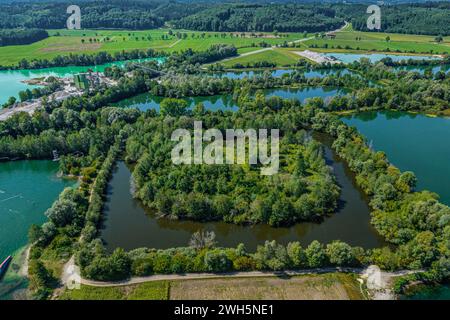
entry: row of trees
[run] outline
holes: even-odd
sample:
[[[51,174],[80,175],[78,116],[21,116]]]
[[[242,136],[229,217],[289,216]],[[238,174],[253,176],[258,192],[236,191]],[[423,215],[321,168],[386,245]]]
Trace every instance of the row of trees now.
[[[51,59],[35,59],[29,60],[23,59],[13,68],[22,69],[34,69],[54,67],[74,65],[79,66],[85,66],[98,65],[116,61],[161,57],[163,54],[152,49],[148,49],[146,50],[136,50],[116,52],[112,54],[105,52],[100,52],[92,54],[75,54],[71,53],[67,55],[59,55]],[[11,66],[0,66],[0,69],[11,69]]]
[[[243,244],[239,244],[236,248],[222,248],[211,245],[204,247],[185,247],[160,250],[143,248],[134,250],[127,253],[121,249],[117,249],[110,255],[106,255],[99,241],[95,241],[81,248],[77,255],[77,262],[80,267],[84,277],[103,281],[120,280],[132,276],[146,276],[154,274],[163,274],[197,272],[222,272],[259,270],[264,271],[268,270],[273,271],[292,269],[319,268],[330,267],[351,267],[360,266],[366,258],[363,248],[353,248],[347,244],[340,241],[335,241],[325,246],[317,241],[314,241],[304,249],[298,242],[292,242],[284,246],[272,241],[266,241],[264,245],[259,245],[255,253],[249,253]]]

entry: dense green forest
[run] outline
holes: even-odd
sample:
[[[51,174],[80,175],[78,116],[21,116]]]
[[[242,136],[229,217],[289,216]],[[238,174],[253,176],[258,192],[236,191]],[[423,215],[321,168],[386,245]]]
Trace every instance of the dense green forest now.
[[[186,17],[174,22],[175,27],[195,30],[216,31],[258,31],[305,32],[317,32],[327,30],[333,30],[343,25],[344,22],[342,18],[336,18],[336,10],[327,6],[320,6],[296,5],[289,4],[285,5],[227,5],[212,8],[190,16]]]
[[[83,28],[112,28],[135,29],[148,29],[157,28],[163,26],[165,21],[182,17],[196,12],[204,8],[206,4],[184,4],[175,2],[163,1],[132,1],[110,0],[106,1],[98,0],[92,1],[85,1],[79,4],[82,11],[82,20]],[[67,7],[74,3],[66,1],[59,1],[57,2],[38,2],[2,4],[0,7],[0,28],[14,28],[18,27],[52,29],[66,28],[66,21],[69,16],[66,12]]]
[[[288,225],[301,221],[319,221],[325,216],[334,212],[339,194],[339,188],[325,162],[321,145],[311,140],[304,130],[294,131],[292,126],[282,123],[282,119],[257,123],[253,118],[242,117],[240,121],[244,130],[249,126],[256,129],[270,127],[280,128],[282,136],[280,143],[282,157],[280,161],[280,170],[276,176],[260,176],[260,164],[248,166],[237,165],[191,165],[173,166],[170,155],[175,143],[170,140],[171,133],[178,128],[193,129],[193,121],[184,119],[161,123],[158,118],[136,122],[136,135],[132,135],[127,142],[127,159],[136,163],[133,175],[137,189],[135,195],[150,207],[156,209],[159,215],[196,220],[222,220],[235,223],[267,223],[271,225]],[[195,119],[203,122],[204,130],[208,129],[209,123],[225,133],[231,123],[224,117],[216,117],[212,120],[209,114],[203,112],[201,104],[194,111]],[[161,113],[174,116],[189,115],[184,100],[166,99],[161,102]],[[263,103],[264,95],[257,95],[257,101]],[[230,152],[223,144],[223,154]]]
[[[381,6],[381,12],[382,16],[381,23],[381,31],[385,32],[394,33],[433,35],[450,35],[450,2],[446,2],[419,4],[403,4],[396,6]],[[369,31],[366,24],[367,16],[361,15],[353,15],[351,21],[354,28],[361,31]]]
[[[367,4],[349,3],[350,4],[309,2],[305,3],[292,2],[282,3],[253,2],[225,4],[220,2],[150,0],[146,1],[85,1],[80,4],[82,11],[82,28],[150,29],[166,26],[196,30],[237,32],[248,31],[278,31],[282,32],[295,31],[319,32],[333,30],[343,25],[344,20],[351,22],[357,30],[368,31],[366,21],[369,16],[366,12]],[[450,35],[450,4],[446,2],[431,2],[427,3],[382,6],[382,31],[417,34],[442,35]],[[31,2],[0,4],[0,28],[15,28],[20,27],[50,29],[65,28],[68,15],[65,10],[70,3],[66,1],[56,2]]]
[[[0,46],[13,45],[18,45],[29,44],[46,38],[50,35],[43,29],[36,29],[32,28],[30,29],[26,29],[20,28],[22,29],[0,29]]]

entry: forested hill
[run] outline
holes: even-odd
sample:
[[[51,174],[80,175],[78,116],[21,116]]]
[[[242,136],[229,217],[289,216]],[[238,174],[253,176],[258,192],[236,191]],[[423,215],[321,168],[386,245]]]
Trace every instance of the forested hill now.
[[[219,1],[191,0],[80,0],[76,3],[82,8],[82,28],[152,29],[167,26],[178,28],[206,31],[240,32],[244,31],[317,32],[333,30],[343,25],[344,21],[351,21],[356,30],[369,31],[366,26],[367,20],[367,3],[334,3],[335,1],[313,3],[309,0],[285,0],[276,1],[276,3],[268,3],[264,0],[240,0],[240,4],[229,0],[223,2],[234,2],[225,4]],[[439,2],[415,3],[382,6],[382,32],[387,32],[434,35],[450,35],[450,2]],[[0,29],[28,28],[51,29],[65,28],[68,15],[66,11],[68,5],[73,4],[71,0],[46,0],[46,2],[31,0],[32,2],[16,2],[8,4],[0,4]]]
[[[295,4],[275,5],[225,5],[211,8],[190,16],[186,17],[174,22],[174,26],[178,28],[209,31],[264,31],[301,32],[305,31],[312,32],[317,32],[327,30],[332,30],[342,26],[344,22],[342,18],[337,18],[335,9],[325,6],[299,5]]]
[[[382,10],[381,28],[383,32],[416,34],[435,35],[450,35],[450,2],[440,2],[438,3],[414,4],[405,4],[394,6],[384,6],[380,9]],[[367,16],[361,15],[357,15],[353,13],[351,21],[354,28],[363,31],[368,31],[366,25]]]
[[[149,29],[162,27],[166,21],[179,18],[193,14],[210,6],[204,3],[187,4],[174,1],[160,0],[149,0],[141,1],[133,0],[129,1],[119,0],[95,0],[93,1],[85,0],[77,2],[81,9],[82,13],[82,24],[83,28],[112,28],[135,29]],[[47,1],[45,2],[13,3],[0,5],[0,28],[15,28],[19,27],[52,29],[65,28],[67,19],[69,15],[66,12],[67,6],[73,4],[73,1],[64,0],[58,1]]]

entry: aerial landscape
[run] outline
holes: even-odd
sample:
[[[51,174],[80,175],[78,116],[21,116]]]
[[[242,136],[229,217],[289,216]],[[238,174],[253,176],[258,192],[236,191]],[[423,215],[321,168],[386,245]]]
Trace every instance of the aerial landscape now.
[[[34,0],[22,1],[0,0],[0,300],[450,300],[450,1],[355,1],[249,0],[235,1],[167,0]]]

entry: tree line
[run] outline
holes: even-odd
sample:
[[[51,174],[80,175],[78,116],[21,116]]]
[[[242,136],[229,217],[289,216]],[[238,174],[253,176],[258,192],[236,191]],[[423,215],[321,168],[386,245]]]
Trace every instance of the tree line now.
[[[207,5],[200,3],[193,3],[187,4],[178,2],[149,0],[151,1],[128,1],[125,3],[119,0],[101,1],[97,0],[85,1],[80,5],[82,17],[82,28],[115,28],[139,30],[140,29],[152,29],[162,27],[166,21],[183,17],[203,9]],[[51,29],[60,29],[66,27],[66,21],[69,16],[66,12],[67,7],[73,3],[69,1],[45,2],[29,2],[5,4],[0,4],[0,28],[18,28],[16,27]]]
[[[32,43],[46,38],[49,36],[46,30],[42,29],[32,28],[28,29],[22,28],[18,28],[16,29],[0,29],[0,46],[17,45],[23,45]]]

